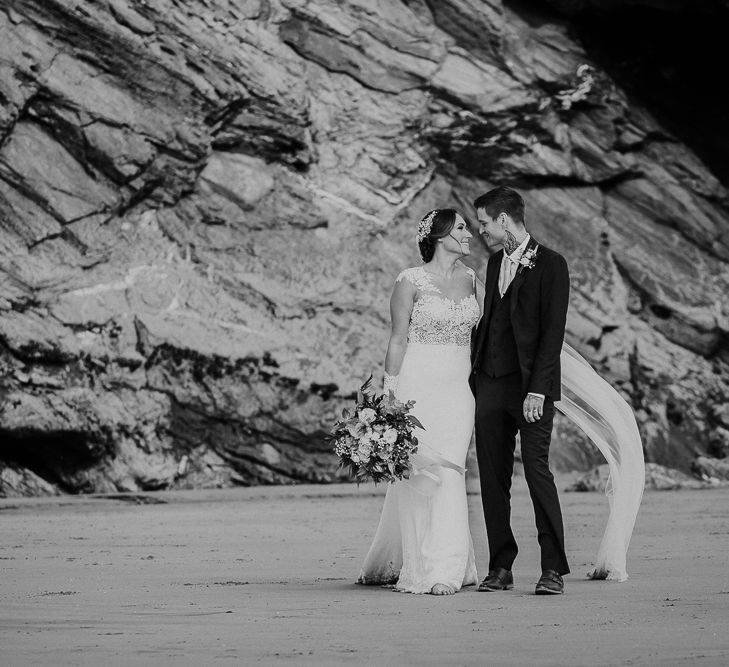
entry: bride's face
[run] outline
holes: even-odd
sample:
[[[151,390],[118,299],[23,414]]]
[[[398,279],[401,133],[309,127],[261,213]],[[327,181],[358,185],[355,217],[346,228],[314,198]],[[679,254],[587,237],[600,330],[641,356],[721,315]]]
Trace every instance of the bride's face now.
[[[466,222],[460,215],[456,214],[453,228],[444,239],[444,248],[449,251],[463,256],[470,254],[470,240],[473,236],[469,230]]]

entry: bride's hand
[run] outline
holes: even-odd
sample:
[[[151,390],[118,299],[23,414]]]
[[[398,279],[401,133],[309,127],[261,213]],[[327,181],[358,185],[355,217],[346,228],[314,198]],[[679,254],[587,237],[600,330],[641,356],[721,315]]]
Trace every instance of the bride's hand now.
[[[387,396],[389,396],[390,392],[395,393],[397,389],[399,375],[391,375],[386,372],[384,374],[383,389],[383,393]]]

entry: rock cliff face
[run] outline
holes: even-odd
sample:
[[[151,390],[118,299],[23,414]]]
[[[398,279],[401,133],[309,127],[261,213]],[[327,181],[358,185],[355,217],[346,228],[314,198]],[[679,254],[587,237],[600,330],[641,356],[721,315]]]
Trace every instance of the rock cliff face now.
[[[687,468],[694,447],[720,456],[729,452],[729,194],[703,161],[617,83],[572,34],[569,20],[492,0],[395,1],[365,0],[4,0],[0,19],[0,493],[98,492],[169,487],[332,480],[337,472],[321,435],[371,370],[378,374],[387,339],[389,289],[400,268],[418,263],[413,234],[419,217],[433,207],[454,204],[471,216],[471,199],[498,182],[519,186],[527,199],[529,229],[546,244],[561,249],[571,265],[572,296],[567,339],[621,390],[638,414],[648,460]],[[599,459],[561,422],[553,451],[557,466],[586,468]],[[478,247],[468,262],[482,273],[486,254]]]

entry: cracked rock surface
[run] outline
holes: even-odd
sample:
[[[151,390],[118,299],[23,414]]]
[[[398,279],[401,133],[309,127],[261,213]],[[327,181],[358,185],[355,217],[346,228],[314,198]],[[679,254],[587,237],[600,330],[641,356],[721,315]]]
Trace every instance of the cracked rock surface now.
[[[384,2],[372,0],[74,0],[8,0],[0,11],[0,492],[9,495],[328,481],[337,480],[336,461],[321,437],[370,372],[379,375],[389,328],[388,296],[398,271],[419,263],[413,238],[417,222],[430,208],[451,204],[471,215],[470,201],[495,183],[513,184],[526,195],[529,228],[539,240],[562,251],[571,266],[572,296],[567,339],[630,400],[637,414],[648,460],[688,470],[695,449],[720,457],[729,451],[729,192],[703,161],[621,88],[570,34],[568,20],[534,21],[499,0]],[[566,422],[556,426],[553,462],[561,469],[586,469],[600,460]],[[486,252],[478,246],[467,261],[483,276]]]

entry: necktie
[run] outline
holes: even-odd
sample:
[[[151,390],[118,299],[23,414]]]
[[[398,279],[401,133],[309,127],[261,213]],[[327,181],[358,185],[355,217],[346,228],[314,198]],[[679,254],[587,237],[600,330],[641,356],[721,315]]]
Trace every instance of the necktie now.
[[[500,296],[502,297],[508,288],[514,277],[518,266],[518,261],[517,259],[505,254],[502,260],[499,278],[499,284],[498,284]]]

